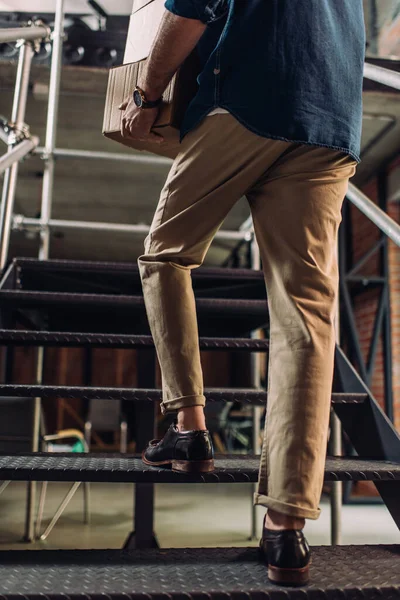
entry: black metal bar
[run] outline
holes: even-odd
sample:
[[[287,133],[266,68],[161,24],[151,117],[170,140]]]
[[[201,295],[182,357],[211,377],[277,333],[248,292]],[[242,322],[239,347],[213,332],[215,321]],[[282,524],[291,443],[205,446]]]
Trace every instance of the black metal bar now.
[[[343,427],[351,442],[360,457],[366,457],[378,460],[387,460],[400,463],[400,436],[372,395],[368,388],[349,361],[341,349],[337,347],[335,357],[335,387],[347,392],[368,394],[368,401],[362,406],[335,406],[334,408],[342,423]],[[392,481],[390,490],[387,485],[376,482],[376,487],[399,529],[400,529],[400,482]]]
[[[129,536],[124,545],[124,549],[141,549],[158,547],[158,544],[154,532],[154,484],[136,484],[135,489],[134,516],[134,530]],[[155,437],[155,403],[143,403],[137,402],[135,408],[135,432],[136,450],[141,453],[145,448],[149,441]],[[156,357],[154,349],[147,349],[137,353],[138,386],[143,388],[155,386],[156,361]]]
[[[74,332],[29,330],[15,329],[0,329],[0,345],[31,346],[48,346],[92,348],[96,347],[141,349],[154,347],[153,337],[146,335],[137,335],[121,334]],[[199,340],[200,348],[204,350],[268,352],[269,348],[269,341],[245,338],[221,338],[201,337]],[[28,325],[34,325],[30,321]]]
[[[367,368],[368,378],[367,382],[370,387],[371,385],[376,357],[380,336],[382,332],[382,327],[383,319],[386,309],[386,292],[385,294],[386,285],[381,291],[379,300],[378,309],[375,318],[372,336],[369,351],[367,362]]]
[[[384,284],[386,280],[383,276],[374,276],[368,275],[362,276],[364,275],[354,276],[346,275],[345,277],[347,282],[360,283],[364,283],[366,284],[371,283],[375,283]]]
[[[353,351],[355,355],[363,380],[368,382],[368,376],[361,350],[358,333],[350,296],[346,281],[342,278],[340,282],[340,291],[344,306],[346,310],[345,317],[348,325],[349,337]]]
[[[381,261],[381,268],[386,281],[383,293],[385,301],[385,308],[383,318],[383,330],[382,334],[383,346],[385,402],[385,410],[389,419],[393,422],[394,418],[393,382],[392,369],[393,362],[392,345],[391,315],[390,298],[390,278],[389,255],[389,241],[387,237],[382,234]],[[388,185],[388,179],[387,170],[382,170],[378,176],[378,199],[379,205],[382,210],[387,211]]]
[[[369,52],[374,55],[378,55],[378,38],[379,34],[378,15],[377,0],[369,0],[369,20],[370,38],[370,42],[368,48]]]
[[[346,277],[350,278],[356,275],[357,271],[368,262],[369,259],[381,248],[382,244],[382,239],[381,239],[369,249],[356,263],[351,269],[347,272]],[[359,276],[363,279],[365,278],[362,275]]]

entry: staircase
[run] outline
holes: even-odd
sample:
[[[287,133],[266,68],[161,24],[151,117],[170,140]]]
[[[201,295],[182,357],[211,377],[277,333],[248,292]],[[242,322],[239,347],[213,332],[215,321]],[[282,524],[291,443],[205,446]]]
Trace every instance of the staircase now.
[[[217,456],[215,473],[185,474],[145,466],[138,455],[96,454],[81,455],[32,453],[0,456],[0,480],[37,481],[136,482],[135,530],[129,537],[123,550],[79,551],[0,551],[0,598],[98,598],[156,600],[194,598],[198,600],[232,598],[236,600],[274,598],[346,598],[391,599],[400,598],[400,546],[342,546],[313,548],[312,584],[302,589],[283,589],[268,583],[266,570],[254,548],[161,550],[157,548],[153,530],[153,484],[158,483],[249,483],[258,481],[258,456]],[[136,437],[139,452],[153,435],[155,401],[161,400],[161,391],[155,388],[154,375],[155,354],[147,323],[137,266],[108,263],[15,259],[3,276],[0,286],[0,344],[11,348],[16,345],[41,347],[54,346],[133,348],[138,350],[139,380],[138,389],[33,385],[15,385],[10,381],[0,385],[0,395],[10,397],[109,398],[136,402],[140,422]],[[358,457],[327,457],[325,473],[326,481],[373,481],[396,524],[400,529],[400,438],[341,350],[337,348],[332,405],[357,453]],[[268,324],[268,313],[262,274],[252,270],[203,268],[193,272],[193,283],[197,300],[201,348],[213,351],[269,352],[268,341],[247,338],[251,331]],[[206,389],[207,402],[224,401],[263,405],[268,399],[264,389]]]

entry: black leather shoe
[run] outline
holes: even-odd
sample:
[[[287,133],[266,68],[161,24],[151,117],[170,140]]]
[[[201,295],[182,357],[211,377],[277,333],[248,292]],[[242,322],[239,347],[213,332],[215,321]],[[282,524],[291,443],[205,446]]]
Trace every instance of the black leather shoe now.
[[[260,543],[260,549],[268,566],[268,576],[271,582],[281,585],[294,586],[300,586],[305,585],[309,582],[310,558],[310,549],[307,541],[302,531],[296,530],[288,530],[278,531],[270,530],[264,527],[262,539]]]
[[[214,455],[211,437],[207,430],[180,432],[177,428],[175,424],[172,424],[162,440],[154,440],[150,442],[148,447],[143,451],[142,459],[145,464],[153,466],[161,466],[172,465],[172,470],[182,472],[209,472],[214,470]]]

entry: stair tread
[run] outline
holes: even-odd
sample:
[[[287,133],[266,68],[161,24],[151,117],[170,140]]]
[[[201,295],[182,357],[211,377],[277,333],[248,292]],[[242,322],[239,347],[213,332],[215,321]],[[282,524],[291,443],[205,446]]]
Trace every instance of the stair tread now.
[[[195,474],[177,473],[168,468],[151,467],[144,464],[139,455],[104,454],[94,453],[89,454],[63,453],[26,453],[22,454],[0,454],[0,480],[73,481],[153,483],[245,483],[256,482],[258,478],[259,457],[238,455],[217,455],[215,462],[216,470],[211,473]],[[325,481],[400,481],[400,463],[353,457],[327,457],[325,468]]]
[[[400,576],[399,571],[400,545],[370,546],[322,546],[313,548],[312,580],[310,585],[301,589],[278,587],[268,582],[265,565],[261,562],[257,548],[164,549],[156,550],[21,550],[0,552],[0,594],[3,599],[20,597],[37,599],[39,594],[44,598],[67,598],[71,596],[76,600],[105,598],[119,600],[123,597],[129,600],[169,598],[175,600],[192,597],[200,600],[205,598],[226,599],[270,600],[295,599],[309,597],[313,599],[336,598],[338,592],[343,599],[365,598],[369,600],[395,599],[400,597]]]
[[[0,329],[0,344],[9,344],[34,345],[39,344],[61,346],[92,346],[134,348],[154,347],[154,343],[152,337],[147,335],[135,335],[103,333],[70,332]],[[208,337],[202,337],[200,340],[200,346],[202,350],[225,349],[242,350],[267,351],[269,347],[269,341],[264,339],[236,338]]]
[[[18,303],[21,305],[46,305],[50,304],[57,305],[87,305],[111,307],[124,307],[144,309],[144,299],[141,295],[108,294],[75,293],[67,292],[55,292],[24,290],[0,290],[0,305],[9,302]],[[266,299],[261,300],[249,299],[205,298],[201,297],[196,300],[197,309],[202,311],[217,312],[221,311],[225,313],[234,312],[239,312],[242,314],[263,314],[267,315],[267,303]]]
[[[54,271],[61,272],[77,270],[82,271],[102,272],[107,271],[123,273],[130,275],[135,274],[139,275],[138,263],[109,262],[105,261],[81,261],[52,259],[44,261],[32,258],[16,258],[13,262],[17,268],[22,268],[35,269],[41,271]],[[238,278],[262,280],[264,277],[262,271],[241,268],[209,267],[202,267],[192,271],[192,277],[196,279],[212,277],[225,278]]]
[[[33,397],[50,398],[54,397],[92,399],[109,399],[145,401],[161,401],[161,389],[144,389],[109,387],[64,386],[9,384],[0,384],[0,397],[10,396],[23,397]],[[264,389],[238,388],[207,388],[205,392],[206,400],[211,401],[222,401],[239,402],[264,405],[267,400],[267,393]],[[362,403],[367,399],[367,394],[351,393],[332,393],[332,403],[349,404],[357,404]]]

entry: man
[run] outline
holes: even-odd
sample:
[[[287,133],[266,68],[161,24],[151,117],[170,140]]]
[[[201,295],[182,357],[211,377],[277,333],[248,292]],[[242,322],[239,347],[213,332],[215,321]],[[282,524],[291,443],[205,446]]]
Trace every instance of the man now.
[[[334,318],[338,279],[335,251],[342,204],[350,177],[354,174],[359,152],[362,110],[362,81],[365,43],[362,0],[167,0],[164,18],[134,100],[124,103],[123,135],[161,142],[151,129],[156,118],[160,96],[181,63],[196,46],[202,63],[198,94],[189,107],[183,124],[181,149],[168,176],[139,264],[150,327],[154,338],[163,376],[163,412],[178,412],[178,419],[161,442],[150,444],[142,458],[150,465],[172,464],[174,470],[205,471],[213,469],[211,440],[205,425],[203,387],[194,296],[191,285],[191,269],[201,265],[214,236],[232,206],[245,194],[251,209],[267,287],[270,316],[270,358],[267,417],[256,503],[268,508],[261,543],[270,579],[276,583],[302,585],[309,580],[310,551],[302,531],[306,519],[318,519],[326,450],[334,353]]]

